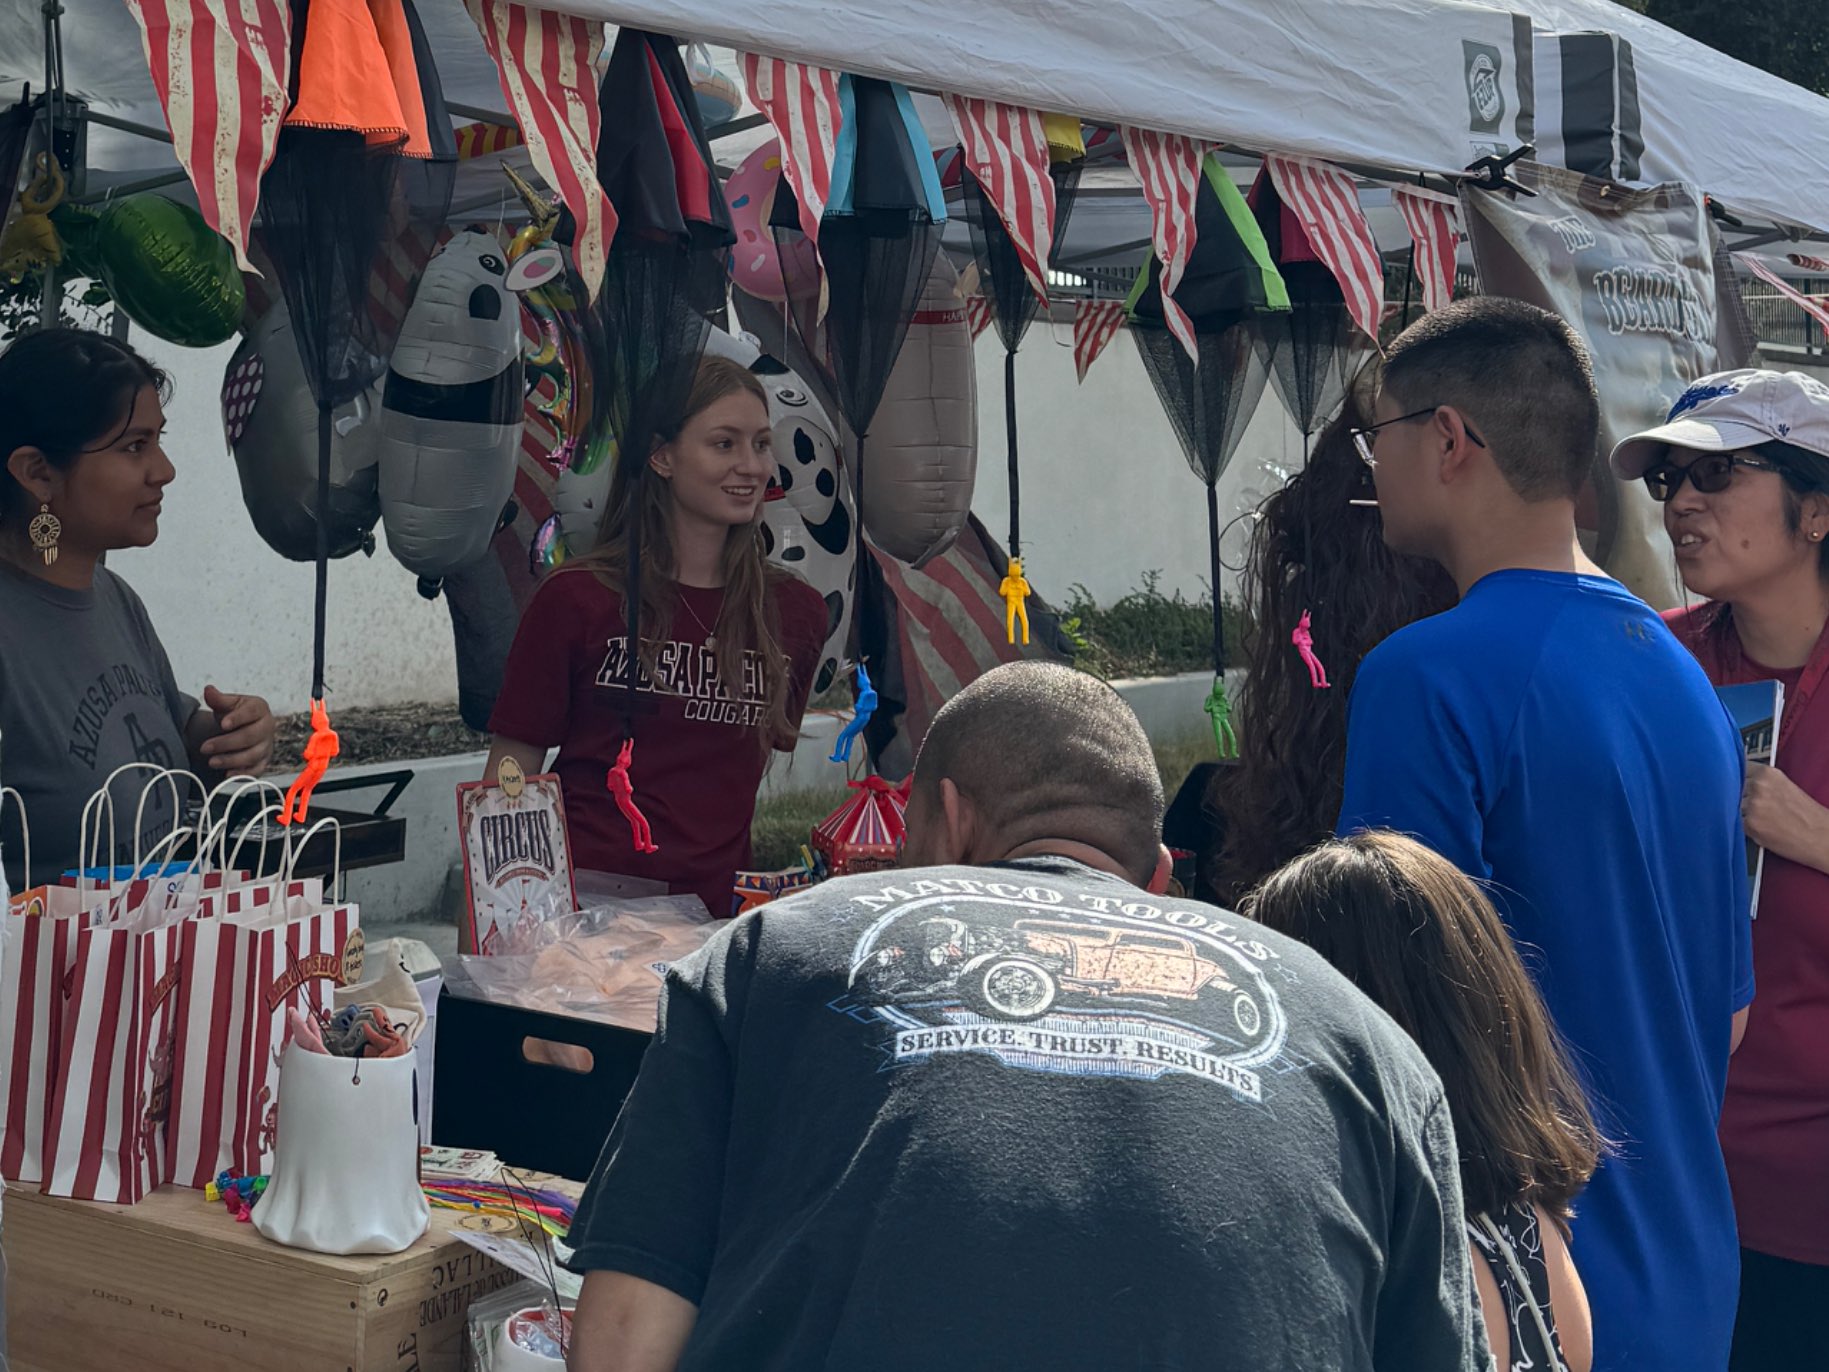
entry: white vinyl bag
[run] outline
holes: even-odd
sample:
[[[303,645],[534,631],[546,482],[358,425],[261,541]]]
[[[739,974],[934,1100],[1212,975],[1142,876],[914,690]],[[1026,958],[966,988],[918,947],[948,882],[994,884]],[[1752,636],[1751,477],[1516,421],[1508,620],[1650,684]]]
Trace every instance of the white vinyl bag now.
[[[336,1255],[396,1253],[410,1247],[427,1229],[430,1213],[417,1175],[418,1129],[414,1116],[414,1056],[354,1059],[313,1052],[294,1042],[287,1047],[281,1066],[280,1108],[273,1171],[265,1193],[253,1209],[252,1223],[265,1237],[288,1246]]]

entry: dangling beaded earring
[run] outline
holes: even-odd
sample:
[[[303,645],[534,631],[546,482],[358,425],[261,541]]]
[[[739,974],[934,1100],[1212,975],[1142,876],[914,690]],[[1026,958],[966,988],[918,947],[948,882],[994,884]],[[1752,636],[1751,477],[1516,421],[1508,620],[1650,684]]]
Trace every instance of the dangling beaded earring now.
[[[49,511],[48,503],[41,504],[41,510],[29,523],[28,532],[31,543],[47,567],[55,563],[59,554],[58,543],[61,533],[61,521]]]

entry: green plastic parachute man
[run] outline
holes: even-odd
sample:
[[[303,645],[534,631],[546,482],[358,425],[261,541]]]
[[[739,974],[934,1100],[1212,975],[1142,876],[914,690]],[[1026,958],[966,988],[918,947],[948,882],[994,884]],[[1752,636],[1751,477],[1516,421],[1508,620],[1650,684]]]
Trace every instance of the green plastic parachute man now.
[[[1216,672],[1211,690],[1203,707],[1211,719],[1217,751],[1221,758],[1237,757],[1238,752],[1237,736],[1230,720],[1230,704],[1226,692],[1223,677]]]

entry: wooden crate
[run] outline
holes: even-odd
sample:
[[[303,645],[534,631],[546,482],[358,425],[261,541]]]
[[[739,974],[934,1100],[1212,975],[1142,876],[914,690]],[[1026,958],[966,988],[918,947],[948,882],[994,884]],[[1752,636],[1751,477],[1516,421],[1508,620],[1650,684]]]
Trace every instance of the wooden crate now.
[[[469,1303],[521,1280],[519,1275],[455,1238],[456,1212],[433,1210],[431,1230],[406,1252],[389,1256],[332,1257],[274,1245],[196,1191],[166,1187],[132,1207],[57,1199],[8,1186],[4,1203],[9,1351],[14,1372],[460,1372]]]

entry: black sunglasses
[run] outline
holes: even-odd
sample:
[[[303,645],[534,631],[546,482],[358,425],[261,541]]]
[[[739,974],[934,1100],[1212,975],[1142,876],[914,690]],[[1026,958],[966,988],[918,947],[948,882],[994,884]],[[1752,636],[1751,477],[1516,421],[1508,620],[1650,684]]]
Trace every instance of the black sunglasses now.
[[[1368,426],[1353,428],[1350,433],[1358,455],[1368,468],[1376,470],[1377,464],[1374,448],[1377,432],[1384,427],[1432,416],[1443,407],[1435,405]],[[1486,446],[1483,440],[1463,418],[1463,427],[1470,441],[1482,448]]]
[[[1676,495],[1686,480],[1700,493],[1709,494],[1718,493],[1728,488],[1737,467],[1770,472],[1783,473],[1776,464],[1760,459],[1740,456],[1733,453],[1709,453],[1698,456],[1689,466],[1681,466],[1667,460],[1661,462],[1644,471],[1642,478],[1653,500],[1665,504]]]

